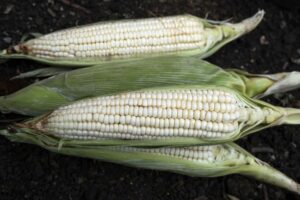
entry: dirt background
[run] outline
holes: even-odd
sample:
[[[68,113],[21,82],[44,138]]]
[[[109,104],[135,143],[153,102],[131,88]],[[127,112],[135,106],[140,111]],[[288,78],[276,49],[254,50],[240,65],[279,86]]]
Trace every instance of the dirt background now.
[[[119,1],[107,0],[103,1],[81,0],[74,1],[62,0],[39,1],[35,0],[0,0],[0,49],[5,48],[14,43],[18,43],[24,34],[32,32],[46,33],[63,28],[104,20],[161,16],[188,13],[216,20],[221,20],[230,18],[234,21],[238,21],[252,15],[259,9],[265,9],[266,13],[265,19],[255,31],[228,45],[213,56],[207,60],[224,67],[232,67],[244,69],[256,73],[266,73],[299,70],[300,46],[300,22],[299,5],[296,0],[242,0],[208,0],[170,1],[166,0],[154,1]],[[53,199],[74,200],[85,199],[89,200],[102,199],[192,199],[197,200],[220,199],[230,199],[229,195],[242,199],[300,199],[300,197],[279,188],[268,185],[243,176],[235,175],[212,179],[204,178],[193,178],[172,173],[130,168],[118,165],[86,159],[57,155],[31,145],[12,143],[0,136],[0,200],[7,200],[31,199],[36,200],[43,199],[48,200]],[[282,126],[270,129],[243,139],[237,142],[258,157],[300,182],[300,141],[299,126]],[[9,78],[14,75],[42,65],[27,61],[18,60],[5,63],[1,65],[0,82],[0,95],[7,94],[35,80],[31,80],[8,82]],[[283,94],[267,99],[276,105],[300,107],[299,96],[299,91],[287,94]],[[5,126],[8,121],[22,116],[0,114],[0,128]]]

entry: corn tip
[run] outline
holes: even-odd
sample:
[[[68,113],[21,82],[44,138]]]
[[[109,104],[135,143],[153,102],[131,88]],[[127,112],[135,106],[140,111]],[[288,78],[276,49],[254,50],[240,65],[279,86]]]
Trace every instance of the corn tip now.
[[[236,31],[240,33],[240,35],[245,34],[251,31],[257,27],[257,26],[262,20],[265,14],[265,11],[263,10],[259,10],[256,14],[251,17],[244,20],[239,23],[233,24],[231,24],[232,26]]]

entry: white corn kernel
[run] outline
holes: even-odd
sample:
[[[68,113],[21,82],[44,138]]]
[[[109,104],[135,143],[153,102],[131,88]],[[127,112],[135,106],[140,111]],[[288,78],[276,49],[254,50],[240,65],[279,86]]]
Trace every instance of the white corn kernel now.
[[[200,137],[213,138],[234,133],[239,129],[239,125],[243,121],[247,121],[247,115],[243,113],[243,120],[239,119],[240,112],[253,112],[246,110],[244,103],[232,104],[233,101],[240,102],[233,94],[219,90],[185,89],[175,89],[177,90],[145,91],[139,91],[104,97],[99,97],[80,101],[68,106],[62,107],[55,111],[47,117],[47,121],[42,123],[39,127],[43,130],[59,136],[71,138],[75,134],[84,139],[92,138],[109,138],[132,139],[139,139],[169,137]],[[207,101],[199,106],[200,99],[202,102]]]

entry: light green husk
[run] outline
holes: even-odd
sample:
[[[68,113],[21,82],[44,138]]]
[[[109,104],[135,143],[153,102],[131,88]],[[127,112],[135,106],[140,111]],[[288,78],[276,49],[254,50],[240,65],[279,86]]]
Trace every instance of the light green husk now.
[[[225,154],[222,161],[217,161],[214,163],[207,163],[199,161],[188,160],[177,157],[148,152],[144,147],[135,147],[135,148],[120,146],[103,146],[100,141],[86,141],[62,140],[48,135],[35,133],[24,129],[15,129],[10,131],[6,130],[0,131],[0,134],[4,135],[10,140],[14,142],[23,142],[37,145],[50,151],[62,154],[89,158],[116,163],[134,167],[159,170],[170,171],[196,177],[215,177],[233,174],[239,174],[246,175],[265,182],[271,184],[281,187],[300,194],[300,185],[282,173],[256,158],[236,144],[230,143],[219,145],[221,150],[223,149],[229,152],[236,151],[242,155],[237,158],[233,157],[229,154]]]
[[[264,15],[264,11],[259,11],[253,16],[240,22],[235,24],[224,22],[211,21],[205,19],[197,18],[203,25],[206,30],[205,30],[204,34],[210,35],[207,38],[207,45],[204,47],[206,48],[189,50],[171,53],[164,53],[163,56],[169,55],[184,56],[191,56],[195,55],[200,58],[205,58],[213,54],[223,46],[233,40],[253,30],[262,20]],[[119,58],[103,57],[91,58],[87,59],[81,58],[67,59],[69,58],[53,59],[45,59],[34,57],[36,56],[14,53],[10,55],[9,50],[3,50],[0,54],[0,59],[28,59],[51,65],[63,66],[78,67],[91,66],[91,65],[107,63],[121,62],[125,60],[132,60],[153,57],[161,56],[161,54],[151,54],[136,56],[128,58]],[[26,41],[25,43],[19,45],[26,45]],[[85,26],[91,26],[95,24],[93,24]]]
[[[162,57],[158,59],[148,59],[111,64],[107,64],[74,70],[37,82],[14,93],[9,95],[0,97],[0,110],[3,112],[14,112],[31,116],[37,116],[51,111],[59,107],[80,99],[90,97],[107,95],[153,87],[161,87],[171,85],[213,85],[226,87],[237,91],[246,96],[251,96],[264,95],[265,91],[268,91],[268,95],[277,92],[283,84],[285,89],[280,91],[287,91],[289,88],[294,89],[300,86],[300,84],[289,81],[292,84],[286,84],[288,79],[300,80],[300,73],[298,72],[269,75],[256,75],[234,70],[225,70],[207,62],[193,57],[185,58],[184,57]],[[271,89],[276,85],[276,90]],[[294,73],[294,77],[289,75]]]

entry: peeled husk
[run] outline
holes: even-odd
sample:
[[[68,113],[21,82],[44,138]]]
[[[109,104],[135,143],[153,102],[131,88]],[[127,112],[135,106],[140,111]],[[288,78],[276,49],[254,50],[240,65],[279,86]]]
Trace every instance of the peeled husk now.
[[[10,140],[14,142],[20,142],[33,144],[56,153],[100,160],[134,167],[158,170],[169,171],[195,177],[217,177],[232,174],[240,174],[248,176],[270,184],[272,184],[300,194],[300,188],[299,184],[266,163],[258,159],[234,143],[230,143],[219,145],[221,149],[223,148],[229,151],[237,151],[242,154],[242,158],[232,158],[230,154],[225,155],[222,161],[218,161],[212,164],[183,159],[176,157],[165,155],[144,152],[146,147],[126,147],[126,145],[110,146],[103,145],[100,141],[85,141],[63,140],[52,136],[33,132],[24,128],[18,128],[16,129],[12,129],[0,131],[0,134],[4,135]]]

